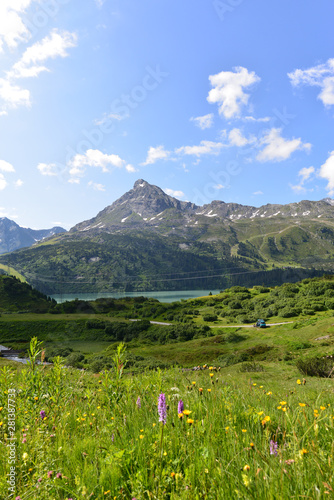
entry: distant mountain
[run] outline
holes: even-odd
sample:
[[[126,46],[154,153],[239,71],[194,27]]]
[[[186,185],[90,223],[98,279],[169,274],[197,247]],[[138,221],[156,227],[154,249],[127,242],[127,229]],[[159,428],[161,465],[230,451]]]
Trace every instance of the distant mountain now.
[[[9,264],[45,293],[126,290],[130,291],[205,288],[222,288],[233,285],[276,284],[334,271],[334,201],[329,198],[318,201],[304,201],[284,205],[270,204],[258,207],[215,201],[201,207],[189,202],[180,201],[168,195],[160,188],[140,179],[129,192],[101,211],[92,219],[79,223],[68,232],[49,239],[41,244],[0,257],[0,263]]]
[[[50,229],[35,230],[21,227],[13,221],[5,217],[0,218],[0,254],[13,251],[25,247],[29,247],[37,242],[54,235],[65,232],[65,229],[58,227],[54,227]]]
[[[218,222],[233,222],[247,219],[251,220],[255,219],[290,218],[312,219],[321,217],[334,219],[334,200],[329,198],[319,201],[303,201],[286,205],[268,204],[258,208],[234,203],[226,203],[222,201],[214,201],[201,207],[189,202],[180,201],[168,195],[159,187],[151,185],[142,179],[134,183],[134,188],[100,212],[92,219],[78,224],[72,228],[70,232],[108,232],[123,231],[129,229],[141,229],[158,228],[163,230],[169,227],[174,228],[181,225],[185,228],[209,223],[214,224]]]

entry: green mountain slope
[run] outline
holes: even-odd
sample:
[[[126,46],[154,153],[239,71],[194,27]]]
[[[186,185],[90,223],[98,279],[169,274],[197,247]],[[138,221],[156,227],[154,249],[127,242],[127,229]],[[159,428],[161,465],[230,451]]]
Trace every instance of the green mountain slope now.
[[[46,293],[124,290],[162,290],[204,288],[222,288],[233,285],[276,284],[334,271],[334,200],[328,199],[316,202],[304,201],[283,206],[277,205],[266,205],[259,208],[218,201],[199,207],[189,202],[181,202],[141,179],[136,182],[133,188],[90,220],[80,223],[66,233],[57,235],[30,248],[0,256],[0,264],[10,266],[20,273],[32,284]],[[287,272],[285,268],[295,268]]]

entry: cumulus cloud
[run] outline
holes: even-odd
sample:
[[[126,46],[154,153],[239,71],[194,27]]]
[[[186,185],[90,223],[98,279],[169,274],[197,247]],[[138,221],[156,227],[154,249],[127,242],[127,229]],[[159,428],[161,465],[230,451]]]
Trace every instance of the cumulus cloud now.
[[[0,78],[0,100],[9,108],[15,108],[23,106],[29,107],[31,103],[30,102],[30,94],[29,90],[23,89],[16,85],[14,85],[7,80]],[[7,114],[7,110],[2,110],[1,113],[3,115]]]
[[[242,108],[248,104],[249,96],[244,89],[248,88],[261,80],[254,72],[249,72],[245,67],[235,67],[234,72],[230,71],[223,71],[215,75],[208,76],[212,87],[206,100],[210,103],[214,103],[218,104],[219,113],[227,119],[239,117],[241,113]]]
[[[326,179],[328,182],[326,189],[327,189],[330,196],[334,196],[334,152],[333,150],[330,154],[330,155],[324,164],[320,167],[319,176],[322,178]]]
[[[8,184],[3,174],[1,172],[0,175],[0,190],[1,190],[5,189]]]
[[[3,160],[0,160],[0,171],[3,172],[15,172],[13,165]]]
[[[272,119],[269,117],[256,118],[252,116],[247,116],[243,118],[243,121],[250,122],[268,122]]]
[[[45,176],[57,176],[58,172],[58,168],[56,164],[49,164],[42,163],[38,164],[37,168],[42,175]]]
[[[59,57],[63,58],[69,55],[67,50],[77,45],[77,36],[73,33],[65,31],[59,31],[55,29],[51,32],[49,36],[27,48],[19,61],[12,66],[11,70],[6,73],[6,78],[0,78],[0,100],[3,104],[3,108],[0,112],[1,116],[7,114],[7,109],[11,109],[21,107],[29,107],[31,104],[30,91],[17,85],[14,80],[22,78],[37,77],[41,72],[50,71],[45,64],[48,59],[52,59]]]
[[[242,147],[248,144],[249,144],[249,140],[243,136],[240,129],[236,128],[235,128],[231,130],[229,134],[229,140],[231,145],[234,146]]]
[[[48,59],[54,59],[58,57],[64,58],[69,56],[68,49],[77,46],[77,38],[76,34],[65,31],[59,31],[55,28],[47,37],[27,48],[22,57],[12,68],[8,75],[9,78],[22,78],[37,77],[41,72],[50,71],[44,64]]]
[[[150,147],[147,156],[146,161],[141,165],[148,165],[156,163],[159,160],[163,160],[167,159],[170,155],[169,151],[165,150],[163,145],[159,145],[161,146],[154,147]]]
[[[224,144],[220,142],[213,142],[204,140],[200,142],[200,145],[190,146],[183,146],[179,148],[174,151],[178,154],[189,155],[193,155],[199,157],[206,154],[213,155],[218,155],[224,146]]]
[[[126,165],[125,169],[128,171],[126,172],[133,173],[138,171],[133,165],[129,164],[127,165]]]
[[[254,195],[258,196],[256,195],[261,195],[265,194],[261,191],[255,191],[257,192],[253,192],[253,196]]]
[[[260,141],[260,145],[266,145],[258,154],[256,158],[257,160],[262,162],[273,161],[278,162],[283,161],[287,159],[297,150],[305,150],[309,151],[312,145],[308,143],[303,143],[300,138],[290,140],[286,139],[281,136],[281,129],[273,128],[268,131]]]
[[[126,166],[126,162],[117,155],[113,154],[109,155],[103,153],[99,150],[88,149],[85,154],[77,154],[70,160],[68,164],[70,176],[78,180],[78,177],[82,177],[85,173],[86,167],[90,167],[101,168],[104,173],[110,172],[110,168],[116,167],[117,168],[121,168]]]
[[[307,190],[304,185],[307,181],[309,181],[315,171],[314,167],[312,166],[310,167],[305,167],[301,169],[298,173],[299,178],[300,176],[300,180],[299,184],[295,185],[290,185],[291,189],[298,193],[301,192],[306,192]]]
[[[83,154],[75,154],[60,171],[61,166],[54,163],[47,164],[45,163],[40,163],[37,167],[41,174],[47,176],[55,176],[61,173],[62,175],[69,174],[69,182],[73,184],[80,184],[80,178],[85,176],[88,167],[92,167],[101,169],[103,173],[109,173],[114,168],[124,168],[129,172],[135,171],[134,168],[119,156],[114,154],[106,154],[98,150],[89,149]],[[95,189],[103,190],[96,187],[101,185],[92,183],[91,186]]]
[[[196,117],[192,117],[190,120],[194,122],[196,126],[203,130],[212,127],[213,123],[214,117],[213,113],[202,116]]]
[[[93,181],[89,181],[91,182],[88,182],[88,186],[92,187],[94,190],[101,191],[105,191],[105,186],[101,184],[98,183],[94,183]]]
[[[297,69],[290,73],[288,73],[292,86],[304,85],[321,87],[321,91],[318,96],[325,106],[329,106],[334,105],[334,58],[327,60],[326,63],[315,66],[305,70]]]
[[[172,196],[179,199],[180,198],[184,198],[185,196],[185,195],[182,191],[178,190],[175,190],[167,188],[164,190],[167,195]]]
[[[4,45],[11,49],[15,48],[20,42],[25,41],[30,38],[30,34],[22,19],[22,16],[26,10],[35,0],[1,0],[0,5],[0,52],[4,52]]]
[[[17,179],[14,184],[16,188],[17,188],[21,187],[24,183],[21,179]]]

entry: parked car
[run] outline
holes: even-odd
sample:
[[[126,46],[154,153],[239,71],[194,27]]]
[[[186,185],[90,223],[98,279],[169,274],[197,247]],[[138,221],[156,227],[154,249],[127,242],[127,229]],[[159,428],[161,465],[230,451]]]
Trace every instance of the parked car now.
[[[256,323],[252,326],[262,328],[266,328],[267,325],[266,324],[264,320],[262,319],[258,319]]]

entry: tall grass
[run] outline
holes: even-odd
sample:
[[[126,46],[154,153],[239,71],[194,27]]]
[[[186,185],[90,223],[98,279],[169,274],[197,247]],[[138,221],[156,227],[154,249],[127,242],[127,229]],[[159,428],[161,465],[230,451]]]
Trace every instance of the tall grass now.
[[[227,385],[219,373],[209,369],[193,372],[182,372],[178,369],[146,373],[133,377],[123,374],[125,352],[120,349],[114,371],[96,375],[83,371],[64,368],[59,357],[52,368],[33,363],[17,373],[11,372],[6,367],[1,370],[0,424],[0,497],[26,500],[79,499],[213,499],[282,499],[299,498],[320,499],[333,497],[334,481],[333,456],[334,426],[333,401],[320,394],[311,398],[306,387],[299,381],[283,400],[263,382],[240,385],[237,380]],[[9,498],[7,488],[8,458],[7,397],[9,388],[16,388],[16,492]],[[167,424],[159,423],[158,400],[160,393],[165,393],[167,405]],[[182,398],[185,412],[178,414],[178,403]]]

